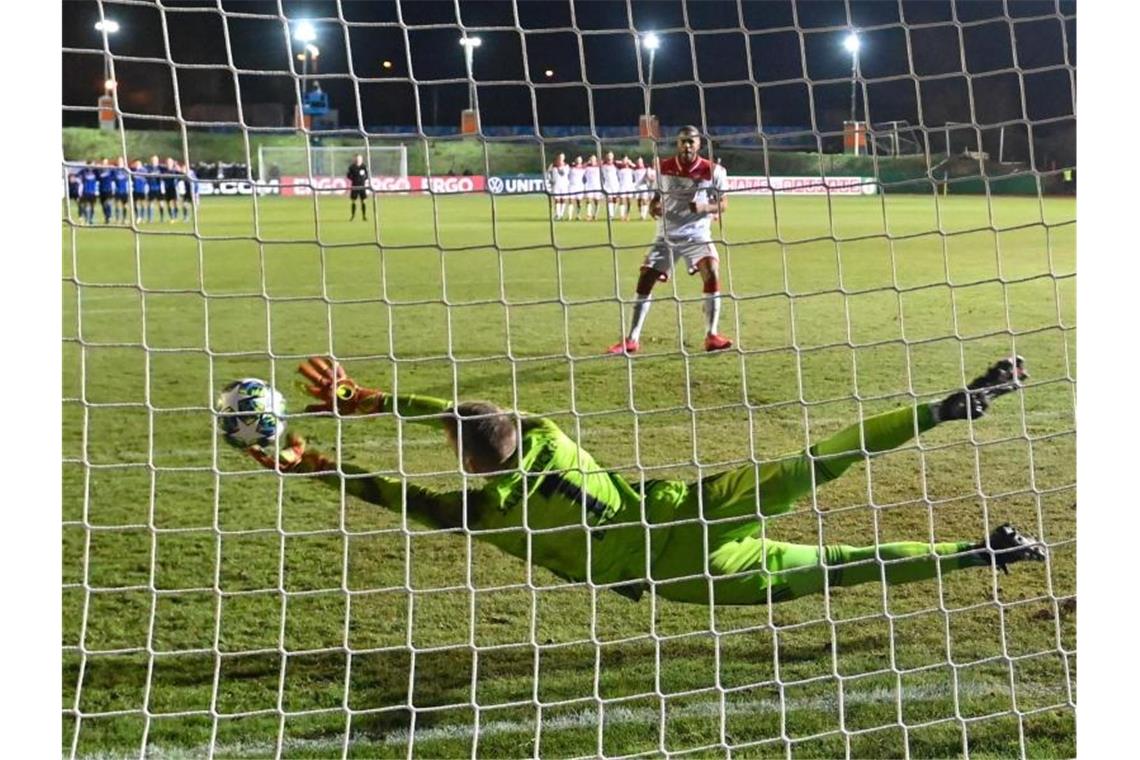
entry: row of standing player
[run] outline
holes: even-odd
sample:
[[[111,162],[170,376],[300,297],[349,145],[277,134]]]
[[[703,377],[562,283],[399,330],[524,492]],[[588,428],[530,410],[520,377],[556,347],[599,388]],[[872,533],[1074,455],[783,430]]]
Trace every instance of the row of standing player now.
[[[600,201],[605,196],[608,218],[628,221],[633,200],[637,200],[640,218],[647,221],[655,187],[655,170],[640,157],[632,161],[628,155],[616,160],[613,152],[608,152],[602,161],[592,154],[585,162],[580,155],[571,163],[567,163],[565,154],[560,153],[547,170],[547,180],[554,199],[554,219],[594,221],[599,218]]]
[[[726,169],[719,163],[701,156],[702,136],[696,126],[681,127],[676,136],[676,154],[650,167],[640,157],[632,162],[627,155],[617,162],[610,151],[600,164],[594,155],[585,162],[579,157],[570,165],[560,153],[547,171],[556,219],[572,218],[596,219],[598,201],[605,195],[610,219],[627,219],[632,198],[638,198],[642,219],[651,216],[658,221],[658,232],[643,260],[633,299],[631,317],[624,338],[607,349],[609,354],[633,354],[639,352],[641,333],[652,303],[652,292],[656,285],[669,279],[676,261],[683,261],[689,275],[699,274],[702,281],[702,308],[705,318],[704,350],[712,352],[730,349],[734,343],[718,332],[721,304],[718,252],[711,235],[711,222],[726,211],[728,186]]]
[[[137,159],[127,168],[124,158],[91,160],[70,169],[67,174],[69,200],[77,201],[79,216],[87,225],[95,224],[95,204],[100,204],[104,224],[127,223],[130,217],[129,208],[133,204],[136,222],[153,222],[157,211],[158,220],[174,222],[180,218],[188,222],[198,197],[197,178],[193,170],[169,156],[163,163],[156,154],[147,165]]]
[[[720,351],[732,348],[732,341],[718,333],[721,304],[718,252],[711,236],[711,221],[725,212],[728,203],[725,167],[701,156],[702,140],[699,130],[689,125],[676,134],[676,155],[662,161],[656,170],[639,157],[635,163],[626,156],[618,163],[611,151],[600,164],[594,155],[585,164],[579,156],[571,166],[560,153],[547,171],[558,220],[568,211],[570,220],[586,200],[585,219],[595,219],[598,201],[605,194],[611,220],[623,200],[622,218],[628,218],[629,202],[637,196],[644,220],[648,214],[658,221],[658,233],[645,256],[638,279],[629,328],[624,338],[607,349],[611,354],[632,354],[640,351],[640,335],[650,308],[655,284],[668,280],[676,260],[683,260],[690,275],[699,274],[702,281],[702,308],[706,320],[705,351]],[[137,220],[153,220],[153,200],[165,201],[172,222],[177,216],[178,181],[184,183],[183,214],[187,218],[194,203],[194,174],[169,157],[163,170],[154,156],[147,167],[136,161],[128,173],[120,159],[114,168],[105,159],[99,167],[92,162],[78,170],[81,183],[72,197],[80,202],[81,215],[89,224],[93,223],[95,198],[102,201],[105,221],[110,223],[112,198],[121,209],[115,219],[127,220],[127,203],[133,195]],[[362,155],[358,155],[345,173],[351,187],[352,217],[358,200],[364,213],[369,174]]]

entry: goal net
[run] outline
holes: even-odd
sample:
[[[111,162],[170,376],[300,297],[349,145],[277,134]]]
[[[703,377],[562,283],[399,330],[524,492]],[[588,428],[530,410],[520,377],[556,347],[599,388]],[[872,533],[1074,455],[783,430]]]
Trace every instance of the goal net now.
[[[406,178],[408,174],[407,147],[402,145],[357,147],[349,146],[263,146],[258,147],[258,182],[264,184],[284,176],[342,178],[358,154],[362,156],[371,177],[389,177]]]
[[[70,4],[64,27],[63,399],[62,754],[67,757],[707,756],[904,757],[1072,756],[1075,752],[1075,7],[1070,3],[485,2],[94,2]],[[551,440],[590,453],[564,469],[536,457],[490,480],[461,465],[428,401],[366,416],[316,413],[296,367],[310,356],[333,357],[360,385],[452,403],[480,398],[558,427]],[[658,189],[684,124],[703,134],[701,152],[726,173],[710,232],[719,259],[718,296],[680,260],[653,290],[636,354],[606,354],[632,327],[643,263],[657,230],[637,205]],[[267,469],[218,435],[217,393],[237,378],[262,378],[286,396],[286,426],[332,463],[325,475]],[[549,166],[607,154],[663,169],[622,208],[608,184],[596,202],[560,204]],[[1031,377],[969,418],[934,424],[930,405],[960,391],[999,359],[1023,355]],[[1003,575],[984,546],[1006,522],[1031,538],[1043,561],[1015,561]],[[338,184],[354,154],[365,153],[374,181],[363,204]],[[185,182],[185,166],[256,166],[256,184],[244,173]],[[319,81],[323,112],[298,131],[290,125]],[[705,351],[713,303],[728,350]],[[167,199],[164,173],[200,191]]]

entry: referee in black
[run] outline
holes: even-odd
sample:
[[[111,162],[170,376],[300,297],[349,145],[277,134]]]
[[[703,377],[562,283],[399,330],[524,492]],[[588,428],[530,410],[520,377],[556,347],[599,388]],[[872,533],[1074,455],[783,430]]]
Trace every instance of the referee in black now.
[[[367,220],[366,202],[369,173],[362,154],[357,154],[354,161],[348,168],[346,175],[350,185],[350,194],[351,210],[350,221],[355,218],[357,200],[359,200],[363,220]]]

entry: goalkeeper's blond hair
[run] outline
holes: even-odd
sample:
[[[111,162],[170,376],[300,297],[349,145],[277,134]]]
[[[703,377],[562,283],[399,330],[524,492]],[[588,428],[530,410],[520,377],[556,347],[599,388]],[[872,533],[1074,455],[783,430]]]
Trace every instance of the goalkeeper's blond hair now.
[[[466,462],[470,464],[476,472],[491,472],[510,469],[512,456],[516,450],[518,443],[516,416],[487,401],[465,401],[459,403],[444,421],[446,431]]]

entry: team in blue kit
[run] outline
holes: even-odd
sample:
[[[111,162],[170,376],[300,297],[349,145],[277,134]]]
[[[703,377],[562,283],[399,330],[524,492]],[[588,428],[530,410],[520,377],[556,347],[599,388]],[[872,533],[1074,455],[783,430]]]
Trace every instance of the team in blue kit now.
[[[158,155],[152,155],[149,163],[143,167],[146,174],[148,191],[147,206],[147,222],[153,222],[156,207],[160,223],[164,218],[164,207],[162,199],[162,178],[161,173],[162,169]]]
[[[131,188],[135,218],[141,221],[151,221],[147,217],[149,212],[148,193],[148,178],[141,160],[136,159],[131,165]]]
[[[198,198],[198,180],[193,170],[170,157],[163,161],[153,154],[147,164],[138,158],[129,164],[122,158],[89,159],[81,163],[69,164],[65,170],[68,199],[77,203],[79,220],[88,225],[96,225],[96,202],[101,210],[103,224],[128,224],[133,219],[137,223],[154,223],[157,209],[158,221],[190,221]]]
[[[124,164],[123,158],[118,158],[112,170],[112,174],[114,193],[114,219],[116,223],[125,223],[128,217],[128,207],[130,200],[130,175]]]
[[[167,157],[165,168],[161,172],[163,198],[166,205],[168,218],[172,221],[178,217],[178,178],[177,173],[179,164],[172,158]]]
[[[89,160],[86,164],[78,168],[76,172],[78,176],[79,194],[78,201],[80,218],[89,225],[95,223],[94,217],[95,213],[95,202],[98,192],[98,174],[94,160]]]
[[[98,195],[103,217],[104,224],[111,224],[112,204],[114,192],[114,176],[112,167],[109,159],[103,158],[97,170],[98,176]]]

